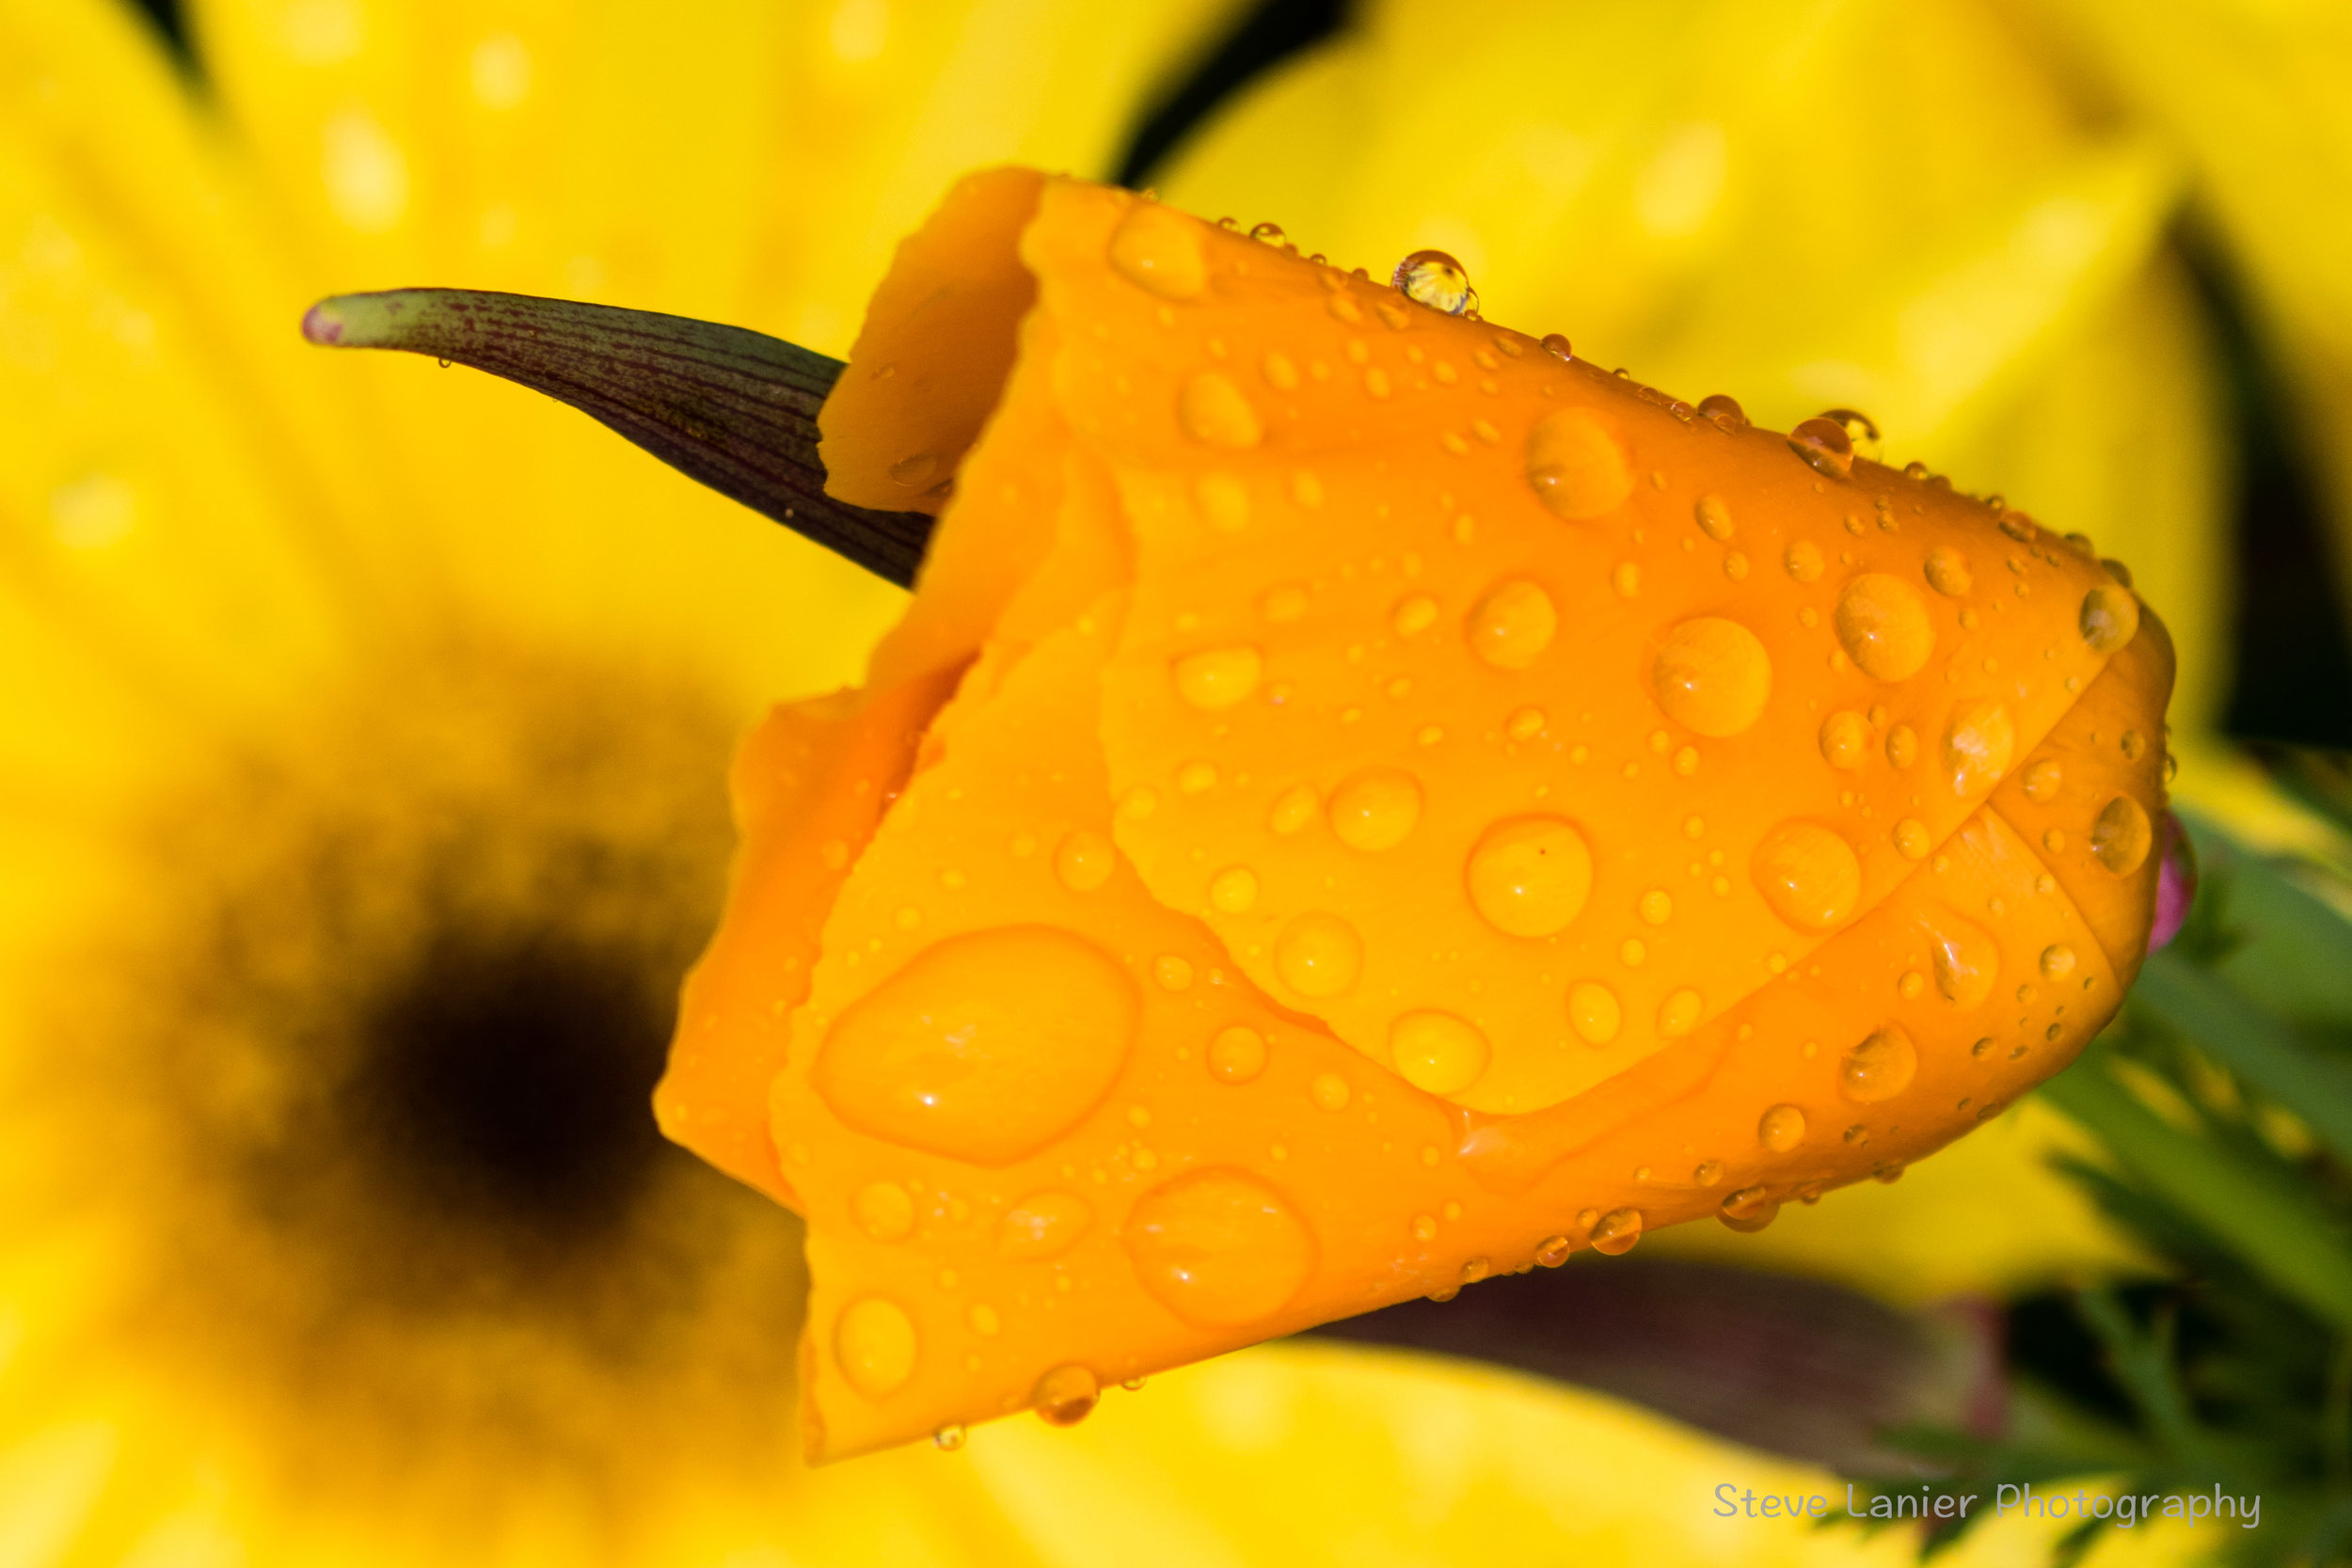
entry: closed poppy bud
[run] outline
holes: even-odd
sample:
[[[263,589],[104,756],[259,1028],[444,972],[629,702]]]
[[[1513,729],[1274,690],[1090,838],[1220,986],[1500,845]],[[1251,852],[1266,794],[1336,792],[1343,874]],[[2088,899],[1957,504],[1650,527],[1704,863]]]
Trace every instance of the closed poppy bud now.
[[[2099,562],[2027,520],[1857,456],[1837,419],[1793,437],[1698,409],[1477,320],[1117,190],[1011,169],[969,178],[900,252],[822,420],[832,492],[861,506],[940,509],[916,599],[877,655],[867,695],[780,710],[747,752],[736,783],[748,836],[726,921],[686,993],[663,1126],[804,1213],[813,1277],[803,1388],[812,1454],[836,1457],[1026,1407],[1074,1419],[1108,1384],[1346,1315],[1709,1216],[1754,1230],[1788,1200],[1901,1169],[2056,1071],[2113,1012],[2147,945],[2157,881],[2169,648],[2156,620]]]

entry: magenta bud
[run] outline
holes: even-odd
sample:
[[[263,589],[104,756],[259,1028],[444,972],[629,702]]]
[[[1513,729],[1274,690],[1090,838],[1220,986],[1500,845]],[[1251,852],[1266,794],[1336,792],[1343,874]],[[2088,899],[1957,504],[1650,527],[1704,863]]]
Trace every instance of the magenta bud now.
[[[2163,847],[2153,921],[2147,949],[2152,954],[2169,945],[2181,930],[2194,903],[2198,885],[2198,870],[2194,847],[2176,816],[2168,812],[2164,816]]]

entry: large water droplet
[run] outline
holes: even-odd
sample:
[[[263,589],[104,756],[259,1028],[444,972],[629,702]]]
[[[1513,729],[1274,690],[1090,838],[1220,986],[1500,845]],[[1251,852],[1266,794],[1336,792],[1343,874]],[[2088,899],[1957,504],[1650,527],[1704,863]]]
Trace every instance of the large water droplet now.
[[[1525,467],[1528,479],[1541,502],[1555,515],[1573,521],[1597,518],[1616,511],[1632,492],[1633,475],[1627,449],[1612,428],[1591,410],[1573,407],[1554,411],[1533,427],[1527,439]]]
[[[1934,648],[1934,631],[1925,602],[1910,583],[1888,574],[1867,573],[1853,578],[1841,593],[1834,619],[1838,641],[1857,667],[1875,679],[1891,682],[1906,680],[1923,669]]]
[[[2143,864],[2153,843],[2153,828],[2148,812],[2131,797],[2118,794],[2103,809],[2093,823],[2091,840],[2092,853],[2106,869],[2119,876],[2130,875]]]
[[[904,1186],[893,1181],[875,1181],[860,1189],[851,1201],[852,1214],[859,1228],[874,1240],[887,1242],[900,1241],[913,1232],[915,1217],[914,1202]]]
[[[1564,361],[1573,361],[1573,351],[1571,341],[1565,334],[1555,332],[1544,335],[1540,341],[1540,347]]]
[[[1374,853],[1394,847],[1411,834],[1422,812],[1422,795],[1419,782],[1409,774],[1394,768],[1371,768],[1354,775],[1332,792],[1327,812],[1334,835],[1351,847]]]
[[[1890,1023],[1881,1027],[1847,1052],[1841,1063],[1838,1083],[1842,1096],[1858,1103],[1874,1103],[1894,1098],[1910,1085],[1918,1067],[1916,1044],[1899,1026]]]
[[[1801,931],[1821,932],[1840,925],[1851,915],[1862,893],[1862,878],[1858,856],[1846,840],[1826,827],[1805,820],[1784,821],[1765,835],[1752,858],[1750,874],[1768,905],[1786,922]]]
[[[1758,1140],[1765,1148],[1775,1152],[1786,1152],[1794,1148],[1803,1141],[1806,1129],[1806,1120],[1802,1109],[1792,1104],[1780,1104],[1768,1109],[1759,1119],[1757,1134]]]
[[[1362,963],[1362,943],[1354,927],[1337,916],[1318,911],[1305,914],[1293,921],[1276,945],[1276,966],[1282,981],[1298,995],[1318,999],[1340,995],[1354,986]]]
[[[1943,745],[1947,777],[1956,794],[1965,797],[1992,788],[2011,766],[2016,737],[2013,721],[2005,705],[1989,699],[1977,699],[1957,704],[1947,723]]]
[[[1180,697],[1194,707],[1211,711],[1232,707],[1254,693],[1263,675],[1263,658],[1258,649],[1248,644],[1202,651],[1177,658],[1171,665],[1171,674]]]
[[[1799,423],[1787,438],[1789,448],[1819,472],[1842,479],[1850,475],[1854,456],[1851,439],[1844,426],[1834,419],[1815,418]]]
[[[1263,436],[1263,426],[1255,408],[1236,385],[1220,372],[1203,371],[1189,377],[1180,392],[1177,410],[1180,425],[1188,435],[1207,445],[1231,450],[1246,450],[1257,446]]]
[[[1207,271],[1198,223],[1190,218],[1158,203],[1138,203],[1114,232],[1109,246],[1109,259],[1114,269],[1131,282],[1162,298],[1180,301],[1197,298],[1205,291]]]
[[[1030,1403],[1040,1417],[1053,1426],[1071,1426],[1084,1419],[1095,1408],[1100,1397],[1100,1382],[1088,1368],[1073,1364],[1056,1367],[1041,1375],[1033,1388]]]
[[[836,1321],[834,1341],[835,1362],[851,1386],[869,1400],[881,1400],[903,1386],[913,1375],[917,1356],[917,1334],[911,1318],[901,1307],[885,1297],[869,1296],[849,1304]]]
[[[1418,303],[1453,315],[1460,315],[1473,308],[1478,300],[1466,270],[1454,257],[1440,250],[1425,249],[1410,253],[1398,264],[1392,276],[1393,286]]]
[[[949,937],[923,952],[843,1013],[830,1028],[812,1069],[812,1085],[830,1108],[850,1127],[886,1141],[981,1164],[1004,1164],[1042,1148],[1082,1118],[1104,1094],[1127,1057],[1137,1019],[1139,996],[1124,971],[1101,951],[1073,934],[1025,925]]]
[[[1757,1185],[1738,1190],[1726,1196],[1719,1207],[1718,1217],[1723,1224],[1733,1230],[1744,1233],[1759,1231],[1771,1224],[1779,1212],[1780,1204],[1772,1198],[1767,1188]]]
[[[1557,610],[1549,595],[1539,585],[1516,578],[1497,586],[1473,610],[1467,624],[1467,638],[1473,652],[1486,663],[1499,669],[1517,671],[1532,665],[1553,641],[1558,626]]]
[[[2111,654],[2131,642],[2139,625],[2139,606],[2131,591],[2109,583],[2091,588],[2082,602],[2078,621],[2081,635],[2094,652]]]
[[[1643,1217],[1639,1211],[1631,1208],[1620,1208],[1604,1214],[1594,1224],[1590,1235],[1590,1244],[1594,1250],[1607,1256],[1618,1256],[1629,1251],[1639,1242],[1643,1229]]]
[[[1746,731],[1761,718],[1772,688],[1772,664],[1763,643],[1744,625],[1719,617],[1702,617],[1684,622],[1668,633],[1652,664],[1652,686],[1661,706],[1670,718],[1701,735],[1723,738]]]
[[[1491,1048],[1483,1032],[1450,1012],[1422,1010],[1404,1014],[1392,1023],[1390,1037],[1392,1059],[1398,1072],[1414,1085],[1433,1095],[1452,1095],[1470,1086],[1485,1071],[1490,1059]]]
[[[1009,1261],[1032,1262],[1048,1260],[1064,1253],[1089,1228],[1093,1217],[1090,1206],[1077,1196],[1058,1191],[1043,1191],[1025,1197],[1005,1212],[998,1225],[996,1242],[998,1255]]]
[[[1466,864],[1466,884],[1474,908],[1486,922],[1506,934],[1530,938],[1549,937],[1566,927],[1584,908],[1591,890],[1593,864],[1589,846],[1574,826],[1556,817],[1528,816],[1497,823],[1482,836]]]
[[[1622,1028],[1622,1007],[1618,997],[1608,987],[1586,980],[1572,987],[1567,997],[1569,1021],[1577,1035],[1588,1044],[1598,1046],[1613,1042]]]
[[[1185,1174],[1144,1196],[1121,1230],[1120,1240],[1144,1288],[1173,1314],[1197,1326],[1230,1327],[1261,1322],[1278,1312],[1294,1298],[1311,1274],[1316,1250],[1308,1227],[1272,1189],[1248,1173],[1213,1166]]]
[[[1749,422],[1740,404],[1728,394],[1709,394],[1702,399],[1697,406],[1698,412],[1719,427],[1727,431],[1746,427]]]

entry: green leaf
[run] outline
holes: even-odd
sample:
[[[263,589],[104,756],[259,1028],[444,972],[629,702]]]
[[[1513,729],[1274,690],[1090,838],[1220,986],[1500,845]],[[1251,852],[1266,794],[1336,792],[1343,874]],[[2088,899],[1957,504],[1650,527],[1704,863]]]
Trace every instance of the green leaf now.
[[[2352,1072],[2298,1040],[2294,1034],[2225,983],[2166,951],[2150,956],[2131,994],[2135,1004],[2144,1007],[2260,1091],[2295,1113],[2343,1159],[2352,1162]]]

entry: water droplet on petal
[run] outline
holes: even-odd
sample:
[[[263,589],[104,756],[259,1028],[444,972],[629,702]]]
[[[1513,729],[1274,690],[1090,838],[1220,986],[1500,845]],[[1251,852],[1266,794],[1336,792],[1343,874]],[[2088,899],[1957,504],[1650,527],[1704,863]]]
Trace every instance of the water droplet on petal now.
[[[861,1188],[852,1200],[852,1215],[859,1228],[873,1240],[888,1242],[902,1240],[913,1232],[915,1216],[913,1199],[904,1187],[893,1181],[877,1181]]]
[[[1114,269],[1132,283],[1162,298],[1180,301],[1198,298],[1206,287],[1207,270],[1198,225],[1190,218],[1156,203],[1138,203],[1112,234],[1108,256]]]
[[[1643,1217],[1639,1211],[1631,1208],[1621,1208],[1606,1213],[1592,1227],[1590,1243],[1594,1250],[1607,1256],[1618,1256],[1629,1251],[1639,1242],[1643,1228]]]
[[[1246,450],[1257,446],[1263,436],[1263,425],[1256,411],[1244,393],[1230,378],[1218,372],[1207,371],[1195,373],[1184,383],[1178,399],[1178,420],[1188,435],[1208,445],[1230,450]]]
[[[1565,1263],[1573,1251],[1573,1243],[1568,1236],[1556,1235],[1545,1239],[1534,1248],[1534,1260],[1542,1267],[1555,1268]]]
[[[2015,727],[2007,706],[1995,701],[1978,699],[1957,704],[1948,721],[1943,745],[1947,776],[1955,793],[1964,797],[1990,789],[2006,773],[2013,759]]]
[[[1276,945],[1277,971],[1285,985],[1301,996],[1317,999],[1338,996],[1353,987],[1362,964],[1362,942],[1353,927],[1335,915],[1311,911],[1293,921]]]
[[[914,1373],[917,1354],[917,1336],[913,1321],[902,1307],[889,1299],[871,1295],[849,1304],[836,1321],[834,1341],[835,1360],[849,1385],[869,1400],[882,1399],[904,1386]]]
[[[2072,973],[2076,963],[2076,957],[2072,948],[2063,944],[2052,944],[2044,949],[2041,956],[2039,966],[2044,978],[2052,980],[2059,979]]]
[[[1423,795],[1418,781],[1408,774],[1393,768],[1373,768],[1355,775],[1333,792],[1327,811],[1335,836],[1353,848],[1374,853],[1393,847],[1409,836],[1420,818]]]
[[[1231,915],[1244,914],[1255,905],[1260,890],[1259,879],[1248,867],[1234,866],[1218,873],[1211,881],[1209,889],[1210,903],[1217,911]]]
[[[2136,800],[2125,795],[2117,795],[2107,803],[2094,821],[2091,836],[2092,853],[2106,869],[2119,876],[2131,875],[2143,864],[2153,846],[2153,828],[2148,812]]]
[[[1285,232],[1279,225],[1272,222],[1262,222],[1252,227],[1248,232],[1250,238],[1271,245],[1279,245],[1285,238]]]
[[[1251,505],[1247,485],[1236,476],[1220,470],[1202,474],[1196,485],[1196,493],[1203,516],[1213,530],[1225,534],[1238,533],[1247,528],[1250,518]]]
[[[1931,587],[1941,594],[1956,597],[1969,594],[1973,580],[1964,555],[1952,546],[1937,546],[1930,551],[1925,563],[1925,576]]]
[[[1736,735],[1753,726],[1762,715],[1772,685],[1771,660],[1759,638],[1738,622],[1717,617],[1702,617],[1681,623],[1667,635],[1652,665],[1652,685],[1661,706],[1671,719],[1702,735],[1719,738]]]
[[[1487,923],[1507,935],[1529,938],[1549,937],[1565,928],[1584,908],[1590,893],[1594,864],[1588,844],[1573,825],[1555,817],[1531,816],[1499,822],[1482,836],[1466,864],[1466,883],[1473,906]]]
[[[939,1428],[931,1434],[935,1448],[944,1451],[955,1451],[963,1448],[967,1440],[966,1428],[959,1423],[949,1423]]]
[[[937,469],[938,460],[934,454],[924,452],[908,457],[891,465],[887,472],[894,483],[912,489],[920,489],[927,486]]]
[[[1392,1023],[1390,1033],[1391,1054],[1397,1071],[1416,1087],[1434,1095],[1451,1095],[1470,1086],[1485,1071],[1490,1059],[1490,1045],[1483,1033],[1453,1014],[1434,1009],[1405,1013]]]
[[[1117,853],[1107,839],[1089,830],[1075,830],[1063,839],[1055,850],[1055,867],[1057,879],[1073,892],[1085,893],[1095,891],[1106,883],[1116,868]]]
[[[1869,738],[1868,728],[1862,715],[1847,710],[1833,712],[1824,721],[1820,732],[1819,744],[1823,757],[1832,767],[1850,770],[1860,766],[1867,754]]]
[[[1819,472],[1842,480],[1850,475],[1853,460],[1852,442],[1844,426],[1832,419],[1815,418],[1801,422],[1788,436],[1788,444],[1792,451]]]
[[[1780,1104],[1768,1109],[1759,1119],[1757,1134],[1758,1140],[1764,1147],[1775,1152],[1786,1152],[1796,1148],[1803,1140],[1806,1128],[1806,1120],[1801,1108],[1790,1104]]]
[[[1141,1003],[1126,971],[1092,944],[1064,931],[1033,925],[961,934],[932,945],[840,1015],[827,1033],[810,1073],[814,1089],[842,1121],[872,1137],[976,1164],[1002,1164],[1033,1152],[1058,1136],[1094,1106],[1125,1063]]]
[[[2106,583],[2090,590],[2085,596],[2079,613],[2079,627],[2082,637],[2095,653],[2110,654],[2127,645],[2137,632],[2140,608],[2130,590]]]
[[[1820,549],[1809,541],[1801,540],[1788,545],[1784,557],[1785,567],[1790,578],[1802,582],[1811,582],[1819,579],[1825,566]]]
[[[1710,394],[1701,400],[1697,406],[1700,414],[1725,431],[1745,427],[1749,422],[1740,405],[1734,398],[1725,394]]]
[[[1872,420],[1865,414],[1850,408],[1833,408],[1823,412],[1820,418],[1836,423],[1845,432],[1851,446],[1858,451],[1867,445],[1874,458],[1882,443],[1881,432]]]
[[[1255,692],[1263,673],[1263,657],[1254,646],[1239,645],[1204,651],[1176,658],[1170,669],[1180,697],[1197,708],[1213,711],[1233,706]]]
[[[1934,630],[1924,600],[1908,582],[1887,574],[1867,573],[1853,578],[1841,593],[1834,620],[1839,642],[1858,668],[1875,679],[1892,682],[1907,680],[1925,666],[1934,648]]]
[[[1425,594],[1415,594],[1398,603],[1392,616],[1392,626],[1400,636],[1414,636],[1436,623],[1439,612],[1437,600]]]
[[[1917,736],[1908,725],[1898,724],[1888,732],[1884,749],[1889,765],[1899,769],[1908,768],[1917,758]]]
[[[1801,931],[1819,932],[1833,928],[1850,918],[1862,895],[1862,875],[1858,858],[1848,841],[1827,828],[1809,821],[1790,819],[1768,832],[1752,857],[1751,876],[1767,903],[1781,919]]]
[[[1726,1196],[1719,1207],[1718,1217],[1728,1228],[1744,1233],[1759,1231],[1769,1226],[1776,1216],[1780,1207],[1765,1187],[1758,1185],[1738,1190]]]
[[[1889,1023],[1877,1030],[1847,1052],[1840,1066],[1839,1090],[1846,1099],[1860,1103],[1873,1103],[1894,1098],[1910,1085],[1919,1066],[1916,1045],[1899,1026]]]
[[[1199,1327],[1230,1327],[1261,1322],[1283,1308],[1305,1284],[1313,1267],[1316,1247],[1306,1225],[1269,1186],[1240,1170],[1214,1167],[1185,1173],[1139,1199],[1120,1237],[1143,1287],[1173,1314]]]
[[[1541,341],[1541,347],[1565,362],[1574,359],[1570,341],[1565,335],[1554,332],[1545,335]]]
[[[1572,520],[1594,519],[1616,511],[1632,492],[1634,480],[1629,454],[1617,435],[1598,415],[1582,407],[1558,409],[1532,428],[1526,444],[1525,469],[1529,481],[1542,503],[1556,515]]]
[[[1609,988],[1587,980],[1572,987],[1567,997],[1569,1021],[1577,1035],[1587,1043],[1596,1046],[1608,1044],[1616,1038],[1622,1027],[1622,1008],[1618,998]]]
[[[1477,297],[1465,268],[1454,257],[1440,250],[1425,249],[1410,253],[1399,263],[1392,276],[1393,286],[1418,303],[1452,315],[1461,315],[1476,304]]]
[[[1709,538],[1721,542],[1731,538],[1736,529],[1727,504],[1719,495],[1709,494],[1700,498],[1694,506],[1694,517],[1699,528]]]
[[[2058,759],[2045,757],[2030,764],[2025,771],[2021,786],[2027,799],[2038,803],[2044,803],[2056,798],[2062,784],[2062,769]]]
[[[1317,1075],[1311,1085],[1310,1096],[1317,1107],[1327,1112],[1337,1112],[1346,1108],[1352,1097],[1352,1090],[1346,1079],[1334,1072],[1325,1072]]]
[[[1936,989],[1943,997],[1963,1010],[1974,1009],[1990,995],[1997,979],[2000,957],[1998,944],[1987,931],[1968,921],[1947,911],[1931,912],[1926,920],[1931,935],[1931,953]]]
[[[1694,990],[1683,989],[1671,993],[1661,1006],[1657,1022],[1659,1034],[1665,1038],[1678,1038],[1690,1033],[1699,1022],[1703,1009],[1702,999]]]
[[[1554,641],[1558,626],[1557,610],[1549,595],[1539,586],[1518,578],[1502,583],[1488,594],[1471,612],[1466,629],[1470,648],[1484,662],[1497,669],[1517,671],[1531,666]]]
[[[1254,1080],[1263,1070],[1268,1059],[1266,1041],[1258,1031],[1243,1025],[1232,1025],[1220,1032],[1212,1042],[1208,1054],[1208,1064],[1213,1074],[1225,1083],[1237,1085]]]
[[[1903,818],[1897,823],[1892,833],[1892,840],[1899,853],[1907,859],[1915,861],[1923,859],[1932,847],[1931,837],[1925,824],[1915,818]]]
[[[1033,1388],[1031,1402],[1038,1415],[1051,1425],[1069,1426],[1084,1419],[1093,1410],[1100,1398],[1100,1384],[1092,1372],[1082,1366],[1063,1365],[1042,1374]]]
[[[1056,1191],[1035,1193],[1018,1202],[1002,1216],[997,1228],[996,1245],[999,1256],[1010,1261],[1043,1261],[1064,1254],[1091,1225],[1092,1209],[1077,1196]]]
[[[1278,797],[1269,810],[1268,824],[1269,830],[1280,836],[1293,836],[1312,823],[1319,812],[1319,802],[1311,786],[1301,784],[1294,786]]]

